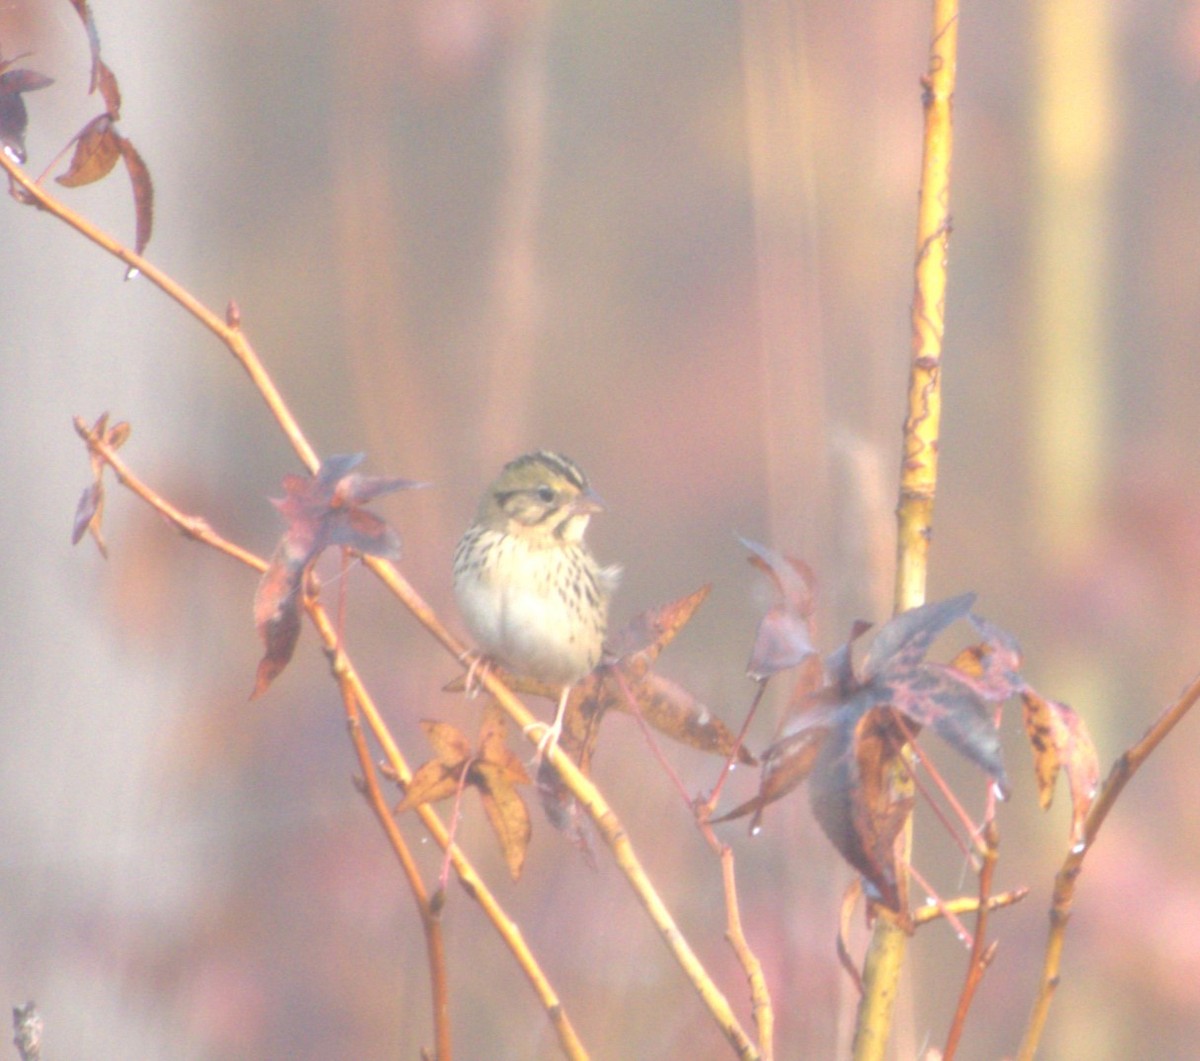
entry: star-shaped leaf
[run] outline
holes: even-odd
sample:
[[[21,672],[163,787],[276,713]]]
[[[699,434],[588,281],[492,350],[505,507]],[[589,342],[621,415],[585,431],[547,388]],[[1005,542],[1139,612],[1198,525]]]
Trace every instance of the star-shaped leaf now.
[[[513,880],[519,879],[532,831],[528,809],[515,786],[531,782],[523,765],[506,743],[506,717],[497,704],[490,702],[484,709],[477,751],[472,751],[469,741],[459,730],[445,722],[423,720],[421,724],[435,752],[435,758],[419,767],[406,789],[404,798],[395,810],[399,813],[426,803],[439,801],[454,795],[463,787],[469,786],[478,790],[488,820],[499,842]]]
[[[400,537],[381,519],[361,506],[385,493],[425,485],[412,480],[363,476],[351,471],[364,459],[362,454],[328,457],[315,476],[289,475],[283,479],[285,498],[272,500],[288,525],[259,584],[253,605],[256,625],[267,651],[260,662],[252,698],[260,696],[290,661],[299,636],[301,594],[305,575],[326,547],[339,546],[386,559],[399,557]]]
[[[765,806],[809,778],[810,801],[820,826],[843,857],[861,873],[876,900],[894,908],[900,903],[894,842],[913,804],[909,793],[892,786],[893,766],[908,736],[895,719],[902,715],[910,732],[927,726],[986,772],[1002,795],[1009,787],[990,706],[1008,698],[1023,688],[1015,669],[1020,659],[1012,638],[981,620],[973,620],[984,635],[984,643],[961,654],[951,665],[928,662],[923,658],[936,637],[956,620],[967,618],[975,595],[967,594],[904,612],[878,630],[860,669],[854,667],[853,644],[866,627],[856,623],[851,639],[827,659],[824,683],[814,689],[812,679],[793,703],[793,715],[775,742],[762,754],[763,771],[759,794],[720,820],[753,812],[755,826]]]

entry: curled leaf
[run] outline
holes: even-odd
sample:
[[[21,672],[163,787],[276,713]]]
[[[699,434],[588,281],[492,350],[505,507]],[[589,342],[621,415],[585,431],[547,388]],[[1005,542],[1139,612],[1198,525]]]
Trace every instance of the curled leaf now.
[[[856,718],[853,726],[842,724],[833,729],[823,745],[810,779],[809,792],[813,813],[826,836],[872,888],[872,898],[896,911],[900,907],[898,858],[895,841],[913,805],[912,797],[902,791],[894,791],[890,783],[891,768],[904,742],[886,711],[872,708]]]
[[[776,600],[760,621],[747,671],[749,677],[760,681],[779,671],[797,666],[816,653],[811,640],[811,622],[814,606],[812,585],[814,581],[810,568],[803,561],[782,555],[764,546],[740,537],[741,543],[751,552],[750,562],[769,576],[775,586]]]
[[[19,164],[24,164],[26,157],[24,138],[28,123],[28,113],[21,93],[44,88],[53,83],[53,79],[31,70],[23,69],[8,69],[9,63],[0,59],[0,149]]]
[[[133,193],[135,209],[135,252],[142,254],[150,239],[153,223],[154,190],[148,167],[130,141],[124,137],[118,137],[118,146],[130,180]]]
[[[1033,752],[1034,767],[1040,804],[1043,810],[1050,808],[1060,767],[1065,771],[1072,803],[1071,846],[1084,842],[1084,822],[1096,797],[1099,781],[1099,764],[1097,752],[1083,719],[1068,705],[1043,698],[1027,686],[1022,693],[1024,726]]]

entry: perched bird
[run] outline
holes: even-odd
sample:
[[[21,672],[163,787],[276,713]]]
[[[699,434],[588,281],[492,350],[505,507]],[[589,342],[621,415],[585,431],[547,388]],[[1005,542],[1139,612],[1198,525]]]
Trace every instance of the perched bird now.
[[[539,743],[539,758],[559,740],[569,690],[595,667],[602,657],[609,600],[620,576],[620,567],[600,567],[583,540],[591,516],[604,508],[581,469],[569,458],[547,451],[536,451],[510,461],[484,495],[475,520],[461,539],[454,555],[453,580],[459,608],[482,653],[515,674],[562,687],[555,720]]]

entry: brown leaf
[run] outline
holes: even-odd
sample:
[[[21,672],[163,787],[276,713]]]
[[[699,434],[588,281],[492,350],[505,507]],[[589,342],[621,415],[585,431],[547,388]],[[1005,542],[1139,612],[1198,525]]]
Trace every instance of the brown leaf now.
[[[77,187],[97,181],[111,172],[121,154],[120,137],[113,128],[111,118],[106,113],[91,120],[76,138],[75,149],[67,172],[56,178],[57,182],[67,187]]]
[[[540,801],[547,820],[577,848],[591,867],[596,868],[595,856],[589,837],[589,820],[555,768],[547,760],[543,760],[537,772],[537,788]]]
[[[257,699],[290,662],[300,634],[300,603],[304,566],[287,558],[282,548],[277,548],[267,570],[257,586],[254,601],[254,615],[256,627],[265,647],[265,652],[257,668],[255,684],[250,699]]]
[[[26,158],[24,138],[28,122],[28,113],[21,93],[43,88],[53,83],[53,79],[31,70],[24,69],[8,70],[9,62],[0,61],[0,148],[18,163],[23,164]]]
[[[711,585],[704,585],[694,592],[660,607],[647,610],[631,619],[621,630],[610,636],[607,646],[609,653],[623,660],[640,655],[647,664],[655,660],[689,620],[711,592]]]
[[[1080,716],[1066,704],[1045,699],[1027,686],[1022,693],[1024,726],[1033,752],[1034,766],[1040,804],[1044,811],[1051,806],[1056,781],[1060,767],[1066,772],[1072,805],[1071,842],[1073,846],[1084,841],[1084,821],[1096,797],[1099,780],[1099,763],[1096,750],[1086,726]]]
[[[93,481],[84,491],[77,505],[71,537],[72,544],[78,544],[85,532],[91,535],[103,557],[107,558],[108,554],[101,530],[105,501],[104,470],[107,465],[104,460],[92,451],[90,457]],[[111,449],[117,449],[127,440],[131,432],[130,424],[122,421],[108,428],[108,413],[102,413],[90,428],[91,435],[100,437]]]
[[[502,767],[481,760],[475,764],[471,772],[480,790],[484,808],[490,824],[500,843],[512,880],[519,879],[532,833],[532,829],[528,810],[521,796],[514,788],[510,774]]]
[[[97,85],[105,104],[107,114],[115,121],[119,120],[121,105],[121,96],[117,80],[114,73],[103,61],[99,61],[96,69]]]
[[[701,751],[727,757],[733,753],[737,736],[682,686],[648,669],[639,680],[627,683],[634,696],[637,708],[646,722],[671,739]],[[745,747],[739,747],[739,761],[749,766],[757,760]],[[630,712],[629,703],[623,694],[615,697],[614,707]]]
[[[455,726],[435,720],[421,720],[420,724],[439,761],[450,768],[459,768],[472,758],[472,749],[469,741]]]
[[[417,484],[405,479],[375,479],[350,473],[363,458],[362,454],[329,457],[314,476],[286,475],[283,480],[285,498],[272,500],[288,524],[255,594],[254,612],[257,629],[267,648],[259,667],[252,699],[260,695],[289,663],[300,632],[300,608],[302,585],[308,570],[326,548],[339,545],[377,556],[392,557],[399,553],[399,537],[380,519],[359,506],[359,499]]]
[[[96,90],[99,77],[100,55],[100,46],[98,34],[92,13],[87,0],[71,0],[72,4],[83,23],[89,44],[91,55],[92,67],[89,93]]]
[[[153,222],[153,206],[154,194],[153,185],[148,168],[143,160],[130,141],[123,137],[118,137],[118,145],[130,179],[134,200],[136,221],[135,226],[135,253],[142,254],[151,237]]]
[[[437,759],[421,764],[406,787],[404,797],[394,811],[398,814],[427,803],[437,802],[455,795],[461,784],[461,768],[456,771]]]
[[[769,576],[775,587],[776,600],[760,621],[747,670],[748,677],[761,681],[778,671],[797,666],[816,653],[811,638],[811,621],[814,608],[812,571],[803,561],[782,555],[758,543],[742,538],[741,542],[751,553],[749,562]]]
[[[810,778],[809,792],[812,809],[823,831],[843,856],[873,888],[873,898],[894,910],[900,909],[899,878],[895,841],[912,807],[912,797],[902,792],[894,792],[889,784],[890,768],[904,742],[885,710],[872,709],[854,719],[848,715],[829,733]]]
[[[531,783],[523,762],[507,744],[507,717],[496,701],[492,700],[485,706],[479,737],[479,760],[497,771],[512,784],[527,784]]]
[[[793,733],[774,742],[763,756],[760,787],[756,796],[744,802],[722,816],[712,819],[713,824],[742,817],[753,812],[750,824],[750,832],[755,835],[760,829],[763,812],[768,805],[786,795],[808,778],[815,764],[828,731],[825,726],[812,726]]]

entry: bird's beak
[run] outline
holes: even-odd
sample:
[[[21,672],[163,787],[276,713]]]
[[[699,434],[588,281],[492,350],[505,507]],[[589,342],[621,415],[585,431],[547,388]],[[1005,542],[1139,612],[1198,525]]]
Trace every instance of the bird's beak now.
[[[589,516],[603,511],[606,507],[601,497],[589,488],[570,503],[570,508],[572,515],[585,515]]]

